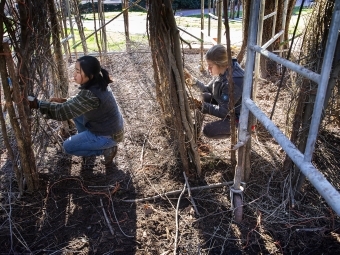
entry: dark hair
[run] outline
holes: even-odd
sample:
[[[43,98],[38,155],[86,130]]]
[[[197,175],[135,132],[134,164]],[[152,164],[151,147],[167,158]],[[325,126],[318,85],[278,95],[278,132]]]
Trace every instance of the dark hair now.
[[[109,76],[108,71],[102,68],[101,67],[100,63],[96,57],[85,55],[76,60],[78,61],[81,69],[84,73],[90,80],[84,84],[83,83],[82,88],[87,89],[93,85],[98,85],[103,91],[107,89],[108,84],[112,82],[112,81]]]
[[[219,67],[224,67],[228,65],[228,58],[226,49],[223,45],[217,44],[219,45],[215,45],[208,50],[205,57],[207,61],[208,60],[211,61]]]

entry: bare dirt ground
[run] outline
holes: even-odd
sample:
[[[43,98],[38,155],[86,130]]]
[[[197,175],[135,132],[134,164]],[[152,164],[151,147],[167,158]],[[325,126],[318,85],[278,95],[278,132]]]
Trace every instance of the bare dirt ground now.
[[[233,181],[233,170],[230,165],[230,140],[209,140],[202,136],[200,151],[203,172],[201,177],[190,176],[189,181],[199,216],[194,209],[186,192],[178,199],[185,182],[180,166],[156,101],[150,52],[146,47],[129,53],[118,53],[110,55],[105,65],[114,79],[112,87],[125,119],[126,131],[124,142],[120,143],[115,169],[105,169],[98,158],[89,159],[84,163],[80,157],[65,155],[59,145],[63,140],[57,135],[60,123],[49,121],[50,129],[43,125],[37,134],[46,143],[39,152],[37,161],[41,186],[37,192],[19,197],[17,186],[5,148],[1,146],[0,221],[0,254],[88,254],[157,255],[174,254],[174,244],[177,239],[177,254],[340,254],[340,220],[308,181],[304,184],[302,196],[292,204],[290,194],[290,173],[282,171],[282,164],[285,154],[271,136],[259,125],[257,134],[252,136],[252,173],[244,194],[244,215],[242,223],[236,223],[233,218],[228,185],[209,189],[193,189],[198,187]],[[336,188],[340,189],[339,178],[340,163],[339,154],[340,135],[338,129],[329,129],[322,132],[317,143],[314,162]],[[269,81],[259,84],[258,103],[269,113],[272,108],[277,87]],[[184,57],[185,65],[201,80],[207,81],[211,78],[198,71],[200,55],[186,53]],[[285,117],[283,111],[290,97],[289,89],[285,88],[273,119],[283,130]],[[137,200],[157,195],[161,196],[145,201]],[[178,190],[176,194],[162,195],[160,194]],[[42,121],[42,116],[36,115],[36,119]],[[206,117],[205,121],[210,121],[212,117]]]

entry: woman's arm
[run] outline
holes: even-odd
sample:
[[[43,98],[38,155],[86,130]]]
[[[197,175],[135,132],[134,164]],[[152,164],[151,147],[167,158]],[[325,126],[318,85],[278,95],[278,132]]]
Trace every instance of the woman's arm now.
[[[202,82],[200,81],[195,77],[191,75],[187,69],[184,69],[184,76],[185,80],[188,85],[197,87],[201,92],[206,92],[211,93],[212,91],[211,92],[212,85],[214,81],[214,79],[211,81],[206,85]]]
[[[226,79],[223,80],[219,80],[214,82],[212,86],[212,97],[217,103],[218,104],[213,104],[206,102],[204,103],[202,108],[202,112],[205,113],[221,118],[226,118],[229,112],[229,98],[228,83]]]
[[[202,82],[197,79],[194,81],[196,82],[192,84],[197,87],[201,92],[205,92],[212,93],[212,87],[215,80],[215,79],[212,80],[206,85]]]
[[[219,105],[210,104],[210,103],[203,102],[202,109],[202,113],[207,114],[209,114],[220,118],[224,118],[227,117],[229,111],[228,110],[228,109],[223,106]]]
[[[77,95],[69,99],[63,103],[57,103],[45,101],[40,101],[40,110],[42,114],[49,118],[57,120],[65,120],[72,119],[79,116],[84,114],[84,113],[94,109],[98,108],[100,101],[91,91],[87,90],[81,90]]]

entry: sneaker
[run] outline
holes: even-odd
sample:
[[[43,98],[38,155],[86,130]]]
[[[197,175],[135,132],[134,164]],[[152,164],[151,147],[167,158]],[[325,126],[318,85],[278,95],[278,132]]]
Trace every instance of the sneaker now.
[[[103,162],[101,162],[105,165],[108,165],[113,163],[113,160],[117,153],[117,146],[115,146],[104,150],[103,154],[104,158]]]

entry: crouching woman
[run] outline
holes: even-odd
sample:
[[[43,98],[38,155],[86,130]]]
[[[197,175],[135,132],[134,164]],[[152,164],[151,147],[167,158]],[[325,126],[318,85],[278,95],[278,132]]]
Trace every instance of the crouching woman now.
[[[74,78],[75,82],[81,85],[78,94],[67,99],[59,98],[52,98],[48,101],[38,100],[36,98],[29,100],[30,104],[30,108],[37,109],[47,118],[53,119],[61,121],[72,119],[74,120],[78,133],[70,137],[64,141],[63,146],[66,153],[73,155],[86,157],[91,156],[104,156],[103,164],[107,166],[112,164],[117,152],[117,144],[123,140],[124,130],[124,121],[120,110],[113,93],[108,85],[112,82],[107,71],[102,68],[97,58],[90,56],[83,56],[78,59],[75,65]]]

